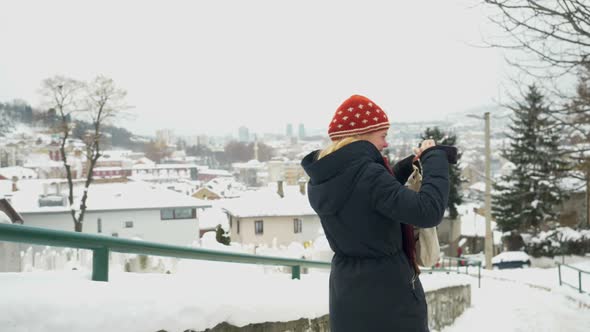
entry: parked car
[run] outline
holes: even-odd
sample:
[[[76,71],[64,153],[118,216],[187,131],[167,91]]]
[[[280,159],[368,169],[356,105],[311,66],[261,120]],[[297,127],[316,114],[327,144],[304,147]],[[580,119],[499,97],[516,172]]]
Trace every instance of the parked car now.
[[[531,262],[530,258],[528,254],[522,251],[508,251],[500,253],[492,258],[492,267],[495,269],[521,268],[527,267],[531,267]]]

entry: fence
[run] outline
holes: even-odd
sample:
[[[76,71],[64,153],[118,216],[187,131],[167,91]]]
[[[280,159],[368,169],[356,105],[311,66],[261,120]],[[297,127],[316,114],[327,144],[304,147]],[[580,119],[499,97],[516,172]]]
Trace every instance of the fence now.
[[[330,268],[331,264],[326,262],[287,258],[263,256],[234,253],[187,247],[112,237],[108,236],[70,232],[12,224],[0,224],[0,241],[18,242],[25,243],[92,250],[92,280],[99,281],[108,281],[109,261],[109,253],[114,252],[150,255],[227,262],[252,264],[285,266],[291,267],[292,279],[300,279],[301,267],[322,268]]]
[[[583,290],[582,278],[583,274],[585,274],[590,275],[589,271],[582,270],[573,266],[557,262],[558,270],[559,284],[560,286],[564,284],[578,290],[581,293],[588,292]],[[562,271],[562,267],[564,267],[573,271],[576,272],[578,279],[577,285],[571,284],[563,280],[563,272],[568,273],[565,271],[569,271],[570,270]]]
[[[429,273],[438,272],[442,272],[451,273],[449,272],[463,273],[469,275],[469,269],[470,265],[473,268],[477,267],[478,289],[481,285],[481,261],[465,258],[459,258],[453,257],[443,256],[436,265],[431,268],[423,269],[424,272]],[[460,270],[464,270],[463,272]]]

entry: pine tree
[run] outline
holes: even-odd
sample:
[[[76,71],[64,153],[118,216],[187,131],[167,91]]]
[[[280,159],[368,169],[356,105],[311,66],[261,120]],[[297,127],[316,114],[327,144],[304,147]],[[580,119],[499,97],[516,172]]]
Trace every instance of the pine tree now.
[[[450,165],[449,179],[450,181],[450,189],[448,205],[450,219],[456,219],[458,216],[457,206],[463,203],[463,198],[461,192],[461,172],[459,168],[459,163]],[[448,135],[440,130],[437,126],[433,128],[427,128],[421,136],[421,140],[429,139],[433,139],[437,144],[455,146],[456,144],[456,135]],[[460,153],[457,158],[460,159],[461,155]]]
[[[494,186],[493,205],[492,212],[500,228],[504,231],[513,231],[536,230],[547,221],[554,221],[558,215],[556,209],[563,199],[564,195],[558,186],[558,182],[566,168],[566,163],[560,158],[559,135],[554,122],[549,117],[549,109],[544,103],[544,97],[534,85],[529,87],[523,102],[517,102],[515,106],[511,108],[514,113],[512,118],[513,124],[509,126],[510,132],[507,136],[510,142],[509,147],[502,152],[502,156],[514,165],[513,173],[504,176]]]

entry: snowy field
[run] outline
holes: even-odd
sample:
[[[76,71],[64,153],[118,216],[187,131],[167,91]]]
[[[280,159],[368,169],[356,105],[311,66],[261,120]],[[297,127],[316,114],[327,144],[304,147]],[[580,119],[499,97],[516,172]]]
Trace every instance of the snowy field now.
[[[180,261],[175,274],[155,274],[112,272],[108,283],[91,281],[89,271],[71,271],[12,273],[0,273],[0,332],[83,331],[96,331],[153,332],[164,329],[170,332],[189,329],[202,330],[225,321],[237,326],[268,321],[288,321],[303,317],[313,318],[328,314],[328,273],[317,271],[302,276],[302,280],[290,280],[290,274],[258,266],[196,261]],[[421,278],[426,291],[452,285],[472,283],[472,306],[451,326],[440,332],[490,331],[590,331],[590,294],[580,294],[568,287],[558,287],[556,268],[545,269],[531,268],[514,270],[482,271],[481,289],[477,287],[477,278],[453,273],[422,274]],[[579,262],[577,266],[590,271],[590,262]]]

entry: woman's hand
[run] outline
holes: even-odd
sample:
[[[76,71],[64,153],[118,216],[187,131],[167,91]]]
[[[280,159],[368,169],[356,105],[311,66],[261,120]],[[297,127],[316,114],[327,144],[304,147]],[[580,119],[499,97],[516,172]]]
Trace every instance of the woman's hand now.
[[[417,148],[413,148],[414,153],[415,155],[415,159],[421,158],[420,157],[423,151],[427,149],[436,145],[435,141],[431,139],[428,139],[421,142],[419,147]]]

